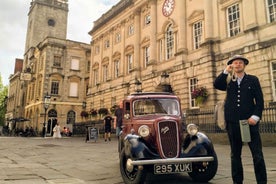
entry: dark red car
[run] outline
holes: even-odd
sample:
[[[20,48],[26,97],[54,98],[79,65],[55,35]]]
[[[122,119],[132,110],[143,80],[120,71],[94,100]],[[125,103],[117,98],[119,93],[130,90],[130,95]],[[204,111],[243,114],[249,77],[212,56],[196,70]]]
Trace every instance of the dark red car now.
[[[194,124],[185,125],[181,109],[180,101],[178,97],[170,93],[162,93],[138,93],[128,96],[123,102],[123,110],[124,114],[122,130],[119,141],[120,169],[122,177],[125,183],[137,184],[143,182],[147,173],[151,172],[155,174],[170,174],[187,172],[194,181],[206,182],[212,179],[216,175],[218,164],[217,157],[212,143],[206,135],[198,131],[198,127]]]

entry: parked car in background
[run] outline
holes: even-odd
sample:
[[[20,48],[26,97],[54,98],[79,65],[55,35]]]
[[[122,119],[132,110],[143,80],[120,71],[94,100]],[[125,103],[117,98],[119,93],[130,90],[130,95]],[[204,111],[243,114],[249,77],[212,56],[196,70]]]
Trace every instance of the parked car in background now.
[[[198,126],[194,124],[187,124],[186,126],[181,110],[180,99],[174,94],[162,92],[154,93],[137,93],[130,95],[123,100],[123,125],[119,140],[119,146],[120,168],[121,175],[125,183],[134,184],[143,183],[146,177],[147,173],[151,172],[157,175],[171,174],[187,172],[194,181],[207,182],[213,178],[217,172],[218,164],[217,156],[211,141],[204,133],[198,131]]]

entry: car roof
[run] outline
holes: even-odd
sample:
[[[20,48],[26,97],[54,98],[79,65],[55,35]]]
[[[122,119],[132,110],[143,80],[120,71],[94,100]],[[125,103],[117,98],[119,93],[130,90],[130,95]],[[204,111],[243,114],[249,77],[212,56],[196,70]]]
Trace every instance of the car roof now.
[[[166,92],[137,92],[139,93],[134,93],[128,96],[127,96],[126,100],[129,100],[135,98],[152,98],[156,97],[167,98],[165,97],[173,98],[177,98],[177,96],[172,93]]]

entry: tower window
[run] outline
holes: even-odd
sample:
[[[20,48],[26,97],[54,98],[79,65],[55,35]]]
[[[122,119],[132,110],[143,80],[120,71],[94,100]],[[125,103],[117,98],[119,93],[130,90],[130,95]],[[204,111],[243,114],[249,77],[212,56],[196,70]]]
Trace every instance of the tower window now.
[[[48,25],[54,27],[55,25],[55,20],[53,19],[48,19]]]

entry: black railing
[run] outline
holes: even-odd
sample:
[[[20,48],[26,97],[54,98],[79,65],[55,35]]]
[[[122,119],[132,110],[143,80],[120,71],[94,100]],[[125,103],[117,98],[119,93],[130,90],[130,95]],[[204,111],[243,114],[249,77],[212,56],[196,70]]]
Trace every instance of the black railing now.
[[[217,125],[214,118],[214,107],[212,108],[190,109],[185,112],[186,116],[185,120],[186,124],[191,123],[193,123],[199,126],[201,132],[202,131],[208,133],[225,133],[225,131],[220,129]],[[276,103],[268,103],[270,104],[266,104],[263,113],[262,119],[260,125],[260,132],[263,133],[276,133]],[[74,124],[73,127],[73,135],[86,135],[87,129],[87,127],[96,127],[99,131],[100,133],[104,133],[104,131],[103,120],[93,120],[95,121],[79,122]],[[116,133],[114,129],[112,129],[112,133]]]
[[[199,126],[200,130],[205,132],[212,133],[222,133],[226,131],[221,130],[217,125],[214,118],[214,108],[204,108],[202,109],[192,109],[186,110],[186,121],[185,119],[186,124],[191,123],[193,123]],[[260,132],[263,133],[276,133],[276,103],[268,103],[270,104],[266,104],[263,113],[262,119],[260,123]]]
[[[94,127],[98,129],[100,134],[104,134],[104,127],[103,120],[94,120],[92,121],[80,122],[73,124],[73,135],[78,135],[82,136],[87,134],[87,128],[90,127]],[[115,133],[116,132],[115,129],[112,128],[111,131],[111,133]]]

